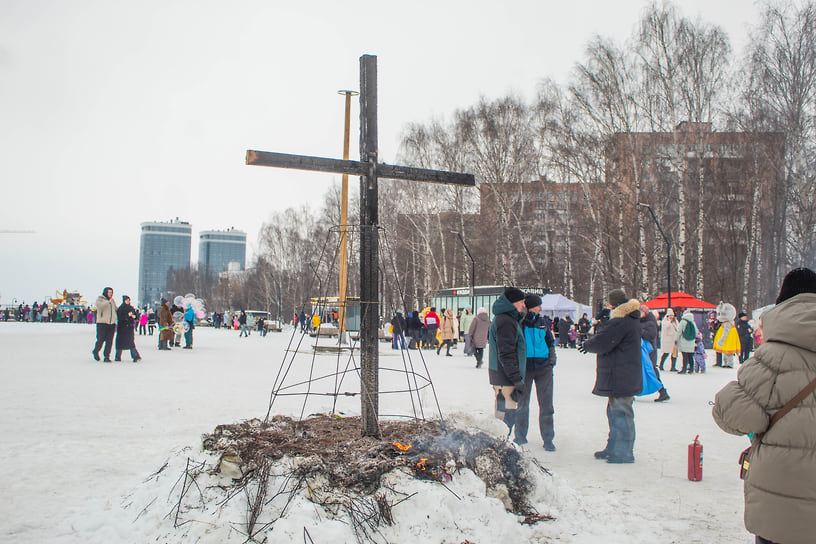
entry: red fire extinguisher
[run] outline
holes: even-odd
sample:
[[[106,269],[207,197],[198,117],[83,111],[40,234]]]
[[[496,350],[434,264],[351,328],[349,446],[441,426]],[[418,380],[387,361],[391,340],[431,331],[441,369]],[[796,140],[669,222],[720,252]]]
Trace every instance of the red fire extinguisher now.
[[[703,473],[703,447],[699,440],[699,435],[697,435],[688,447],[688,479],[692,481],[701,481]]]

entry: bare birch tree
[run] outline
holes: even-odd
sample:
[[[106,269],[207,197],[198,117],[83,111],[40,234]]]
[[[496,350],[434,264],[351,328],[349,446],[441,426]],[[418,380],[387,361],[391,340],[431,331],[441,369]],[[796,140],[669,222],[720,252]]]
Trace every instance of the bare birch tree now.
[[[626,254],[631,245],[626,243],[627,238],[624,228],[626,224],[625,217],[631,216],[633,211],[636,218],[636,236],[639,244],[636,270],[636,277],[631,277],[631,284],[638,293],[646,292],[648,288],[648,260],[646,252],[643,215],[635,206],[641,200],[642,166],[638,158],[639,146],[638,133],[641,123],[639,100],[640,89],[634,59],[626,55],[623,50],[604,39],[597,37],[587,47],[588,61],[577,66],[577,79],[570,87],[576,102],[593,121],[608,143],[607,152],[614,150],[620,154],[618,165],[630,168],[633,181],[632,194],[624,194],[625,186],[619,185],[617,204],[618,223],[618,276],[621,286],[626,283],[626,271],[633,268],[626,265]],[[612,145],[617,133],[623,137],[622,147]]]
[[[800,7],[790,3],[781,6],[765,3],[762,21],[752,37],[754,45],[751,54],[752,83],[756,84],[756,93],[766,109],[775,117],[777,125],[786,134],[784,171],[782,177],[784,183],[783,192],[777,200],[777,216],[781,224],[772,234],[778,237],[776,246],[778,253],[776,261],[780,267],[799,265],[812,266],[816,263],[816,219],[814,212],[816,181],[814,174],[816,163],[816,6],[810,1]],[[774,279],[778,282],[785,270],[777,270]]]
[[[720,105],[717,99],[722,93],[727,72],[730,50],[727,36],[720,28],[681,17],[674,5],[670,3],[659,4],[653,3],[641,20],[638,41],[638,51],[649,92],[645,94],[644,110],[653,131],[673,134],[673,156],[668,157],[677,190],[678,221],[677,228],[677,264],[680,291],[686,288],[689,230],[687,221],[692,214],[691,204],[695,203],[696,244],[691,253],[697,256],[694,271],[696,296],[703,297],[705,287],[704,258],[704,232],[701,225],[706,224],[705,161],[712,159],[709,143],[710,128]],[[696,176],[691,199],[685,183],[691,179],[689,169],[689,152],[696,156]],[[677,130],[683,120],[689,122],[683,135]]]
[[[498,265],[494,270],[500,273],[500,282],[507,284],[515,284],[522,273],[517,267],[513,254],[520,254],[527,264],[526,275],[537,276],[531,245],[522,231],[522,218],[525,213],[525,203],[521,193],[509,190],[510,184],[519,184],[533,180],[537,174],[538,153],[536,148],[530,108],[516,97],[507,97],[496,101],[481,100],[476,106],[457,113],[456,124],[467,146],[468,153],[471,157],[469,163],[475,171],[478,183],[486,184],[497,205],[497,233],[502,251],[497,251]]]

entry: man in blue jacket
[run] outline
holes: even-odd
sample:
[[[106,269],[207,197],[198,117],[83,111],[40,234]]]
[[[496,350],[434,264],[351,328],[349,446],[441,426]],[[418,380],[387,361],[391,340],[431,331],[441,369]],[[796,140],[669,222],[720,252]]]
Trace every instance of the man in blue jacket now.
[[[634,463],[633,449],[635,432],[633,404],[634,396],[642,391],[642,380],[640,304],[637,299],[628,300],[623,290],[616,289],[609,292],[608,301],[613,308],[609,319],[600,328],[596,328],[596,333],[584,342],[579,351],[597,354],[596,380],[593,394],[608,397],[607,414],[609,429],[608,442],[605,448],[595,453],[597,459],[606,459],[608,463]]]
[[[514,287],[508,287],[493,304],[492,310],[495,317],[488,332],[489,352],[489,383],[494,386],[494,393],[497,399],[497,413],[503,404],[505,408],[503,419],[511,430],[514,426],[517,403],[524,390],[524,375],[526,368],[526,344],[520,323],[526,311],[523,291]]]
[[[516,415],[515,442],[522,445],[527,443],[527,434],[529,423],[529,407],[533,384],[535,384],[537,399],[539,407],[539,427],[545,451],[556,451],[554,444],[553,369],[556,363],[556,354],[554,337],[551,330],[551,324],[548,318],[539,314],[542,302],[539,296],[532,294],[525,296],[526,315],[522,322],[522,326],[526,343],[526,369],[524,387]]]

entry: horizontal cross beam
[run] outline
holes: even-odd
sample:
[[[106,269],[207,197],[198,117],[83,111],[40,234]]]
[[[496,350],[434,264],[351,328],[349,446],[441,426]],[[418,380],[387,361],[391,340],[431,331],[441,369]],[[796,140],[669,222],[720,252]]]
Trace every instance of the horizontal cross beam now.
[[[368,174],[369,164],[364,162],[269,152],[248,150],[246,156],[246,165],[266,166],[361,176]],[[471,174],[459,173],[376,163],[376,177],[381,178],[471,186],[475,186],[475,177]]]

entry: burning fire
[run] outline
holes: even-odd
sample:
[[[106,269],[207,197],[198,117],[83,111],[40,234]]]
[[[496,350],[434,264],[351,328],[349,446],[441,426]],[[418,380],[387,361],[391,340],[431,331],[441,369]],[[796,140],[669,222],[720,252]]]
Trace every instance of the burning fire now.
[[[416,465],[415,471],[424,471],[427,469],[426,468],[425,464],[428,459],[426,458],[422,458]]]
[[[411,444],[404,445],[399,442],[394,442],[392,445],[404,452],[412,448]]]

